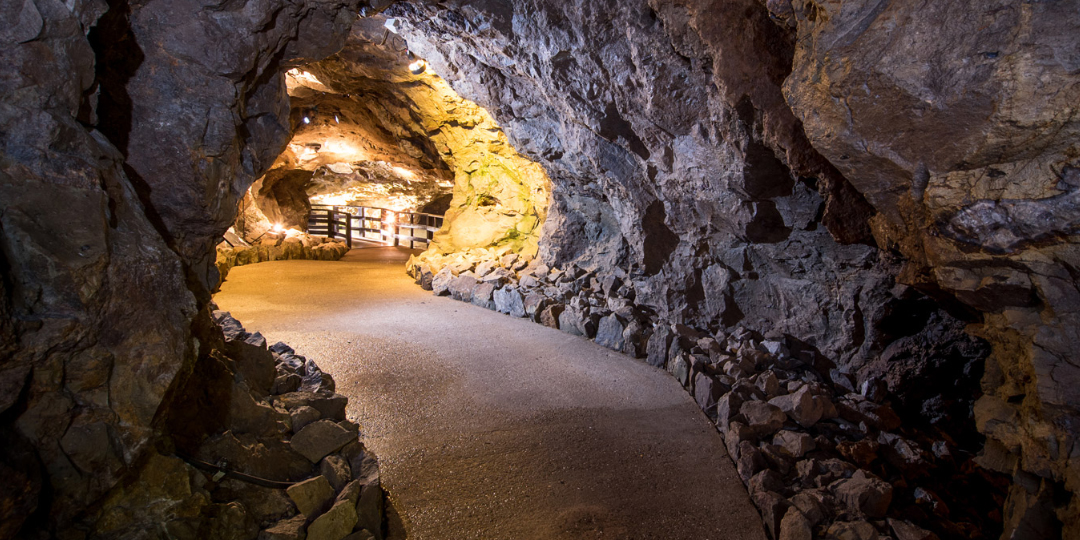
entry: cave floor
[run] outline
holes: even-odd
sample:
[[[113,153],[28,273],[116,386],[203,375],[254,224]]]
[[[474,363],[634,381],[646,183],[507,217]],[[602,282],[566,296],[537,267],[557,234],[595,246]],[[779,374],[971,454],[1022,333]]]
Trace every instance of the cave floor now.
[[[231,312],[251,331],[261,331],[270,342],[285,341],[335,377],[338,392],[349,397],[349,417],[361,424],[366,445],[380,456],[383,482],[411,539],[584,539],[588,538],[765,539],[761,523],[725,451],[722,438],[678,383],[668,374],[579,337],[423,291],[404,272],[407,249],[383,248],[353,250],[340,261],[278,261],[234,268],[216,299],[220,308]]]

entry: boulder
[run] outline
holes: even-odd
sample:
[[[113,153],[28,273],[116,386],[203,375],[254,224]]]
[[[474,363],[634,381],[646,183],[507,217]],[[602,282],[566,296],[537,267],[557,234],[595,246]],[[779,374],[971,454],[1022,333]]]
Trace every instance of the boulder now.
[[[259,533],[258,540],[305,540],[306,536],[307,523],[304,515],[298,515],[291,518],[281,520],[272,526]]]
[[[800,458],[817,447],[813,438],[809,434],[786,430],[781,430],[773,437],[773,444],[777,445],[783,448],[795,458]]]
[[[775,397],[769,400],[770,404],[777,406],[793,420],[804,427],[811,427],[821,419],[825,411],[825,407],[822,400],[827,398],[812,395],[808,386],[804,386],[792,394]]]
[[[559,322],[565,309],[565,305],[556,303],[543,308],[539,317],[539,322],[545,326],[556,329],[560,329],[560,324]]]
[[[694,398],[700,408],[711,416],[713,413],[723,389],[720,384],[712,377],[703,372],[697,372],[694,377]]]
[[[300,513],[310,519],[323,512],[334,498],[335,492],[326,477],[320,475],[305,481],[297,483],[287,488],[286,492]]]
[[[746,419],[748,427],[758,436],[764,436],[771,435],[782,427],[787,419],[787,416],[782,409],[770,403],[759,401],[748,401],[743,403],[740,409],[740,414]]]
[[[836,522],[831,524],[828,528],[826,533],[829,540],[880,540],[880,536],[877,530],[871,523],[864,521],[857,521],[855,522]]]
[[[487,309],[494,309],[495,305],[493,301],[493,295],[496,288],[496,284],[488,282],[480,282],[473,287],[470,301],[474,305]]]
[[[324,457],[338,450],[356,439],[356,433],[352,432],[329,420],[320,420],[307,425],[294,435],[290,442],[292,449],[307,458],[313,463],[317,463]]]
[[[352,478],[351,470],[347,461],[339,455],[331,454],[323,458],[319,463],[319,471],[322,476],[326,477],[336,492],[340,491],[349,483]]]
[[[931,532],[921,528],[907,521],[897,519],[889,518],[887,522],[897,540],[939,540],[938,536]]]
[[[780,533],[777,540],[813,540],[813,532],[811,523],[802,513],[798,508],[792,506],[787,509],[780,524]]]
[[[432,278],[431,285],[433,294],[437,296],[446,296],[451,294],[450,285],[454,278],[454,275],[449,267],[444,267]]]
[[[625,341],[623,335],[625,328],[623,321],[614,312],[600,319],[595,340],[597,344],[616,351],[621,351],[625,345]]]
[[[333,505],[330,509],[318,517],[307,528],[307,540],[341,540],[350,534],[357,523],[357,514],[354,506],[349,500],[342,500]]]
[[[344,395],[335,394],[304,392],[293,392],[275,397],[273,401],[275,405],[280,405],[291,413],[301,407],[310,407],[316,409],[319,413],[321,418],[338,421],[346,419],[345,410],[348,400]]]
[[[451,280],[449,284],[448,289],[453,298],[460,301],[468,302],[472,301],[473,290],[479,283],[475,277],[467,275],[458,275]]]
[[[515,288],[507,286],[494,291],[493,297],[495,308],[499,312],[520,318],[527,315],[523,299],[521,293]]]
[[[864,515],[871,519],[880,519],[884,517],[892,500],[893,489],[892,485],[862,470],[858,470],[850,478],[836,481],[830,488],[837,500],[845,504],[849,512],[856,515]]]

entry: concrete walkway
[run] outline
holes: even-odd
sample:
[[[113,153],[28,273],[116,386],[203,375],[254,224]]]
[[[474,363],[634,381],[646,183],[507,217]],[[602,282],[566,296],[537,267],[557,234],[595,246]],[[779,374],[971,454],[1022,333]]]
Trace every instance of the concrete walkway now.
[[[722,438],[675,380],[667,374],[581,338],[423,291],[404,273],[405,249],[355,249],[339,262],[280,261],[233,268],[216,300],[220,308],[231,312],[251,331],[261,331],[270,342],[285,341],[333,375],[339,392],[350,398],[349,417],[361,424],[366,444],[380,456],[384,483],[412,540],[646,539],[685,540],[764,539],[761,523],[724,449]]]

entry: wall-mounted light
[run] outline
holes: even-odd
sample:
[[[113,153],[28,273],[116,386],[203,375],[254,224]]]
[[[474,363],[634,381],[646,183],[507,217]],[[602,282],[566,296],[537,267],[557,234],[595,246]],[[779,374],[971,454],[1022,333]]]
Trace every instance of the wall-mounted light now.
[[[426,70],[427,66],[426,61],[422,60],[418,60],[409,65],[409,69],[414,75],[418,75],[422,73]]]
[[[304,117],[303,118],[303,123],[306,124],[310,124],[310,118],[306,116]]]
[[[340,123],[339,115],[335,114],[335,121],[336,123]]]

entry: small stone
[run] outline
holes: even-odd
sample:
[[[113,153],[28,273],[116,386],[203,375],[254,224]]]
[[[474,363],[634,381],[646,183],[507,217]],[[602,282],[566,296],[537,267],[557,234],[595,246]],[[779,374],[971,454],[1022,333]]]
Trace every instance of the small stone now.
[[[815,396],[812,395],[808,386],[804,386],[794,393],[769,399],[769,403],[778,407],[786,413],[790,418],[804,427],[811,427],[823,417],[824,407],[820,400],[815,400]]]
[[[601,318],[598,327],[595,340],[597,344],[616,351],[621,351],[625,344],[623,333],[625,326],[616,314],[613,313],[605,317]]]
[[[552,304],[543,309],[539,318],[539,322],[545,326],[556,329],[559,329],[559,323],[561,316],[565,309],[564,304]]]
[[[319,469],[322,476],[326,477],[336,492],[342,490],[351,479],[351,471],[349,465],[345,459],[338,455],[331,454],[323,458],[319,465]]]
[[[320,419],[321,415],[317,409],[309,406],[301,406],[290,411],[293,432],[298,432],[311,423]]]
[[[669,364],[669,370],[674,377],[685,387],[689,386],[690,362],[686,354],[680,354]]]
[[[348,500],[336,502],[331,509],[320,516],[311,523],[307,530],[307,540],[341,540],[351,533],[357,522],[357,516],[355,508]]]
[[[453,298],[460,301],[471,302],[474,288],[479,284],[478,280],[474,277],[467,275],[459,275],[452,279],[448,286],[448,290]]]
[[[780,408],[772,404],[760,401],[747,401],[740,407],[740,412],[746,420],[750,428],[760,436],[770,435],[780,429],[788,417]]]
[[[523,299],[520,293],[517,289],[508,286],[497,290],[493,294],[493,299],[496,310],[502,313],[521,318],[526,316],[526,312]]]
[[[354,480],[341,489],[334,502],[338,502],[344,500],[348,500],[354,507],[358,503],[361,492],[364,485],[360,480]]]
[[[807,453],[815,449],[816,445],[814,439],[809,434],[786,430],[780,430],[774,437],[773,444],[783,447],[786,450],[795,458],[800,458]]]
[[[837,522],[830,525],[827,530],[827,537],[831,540],[879,540],[879,533],[873,525],[865,521],[858,521],[856,522]]]
[[[748,483],[753,476],[762,470],[767,466],[767,462],[759,449],[749,442],[743,441],[737,445],[738,458],[736,460],[737,472],[744,483]]]
[[[789,500],[793,506],[799,509],[802,514],[809,522],[811,526],[816,525],[826,519],[828,515],[827,507],[824,501],[825,495],[823,492],[816,490],[807,490],[798,493]]]
[[[437,296],[443,296],[450,295],[450,282],[454,279],[454,275],[449,267],[445,267],[432,278],[431,284],[433,294]]]
[[[785,487],[782,476],[775,471],[767,469],[754,474],[746,485],[751,495],[755,493],[764,491],[783,492]]]
[[[884,517],[891,503],[893,488],[890,484],[862,470],[858,470],[848,479],[839,480],[830,487],[837,499],[845,504],[851,513],[859,515],[864,515],[872,519],[879,519]]]
[[[314,517],[323,511],[335,495],[335,491],[324,476],[319,476],[293,485],[286,489],[286,492],[295,504],[300,513],[309,518]]]
[[[939,540],[938,536],[931,532],[921,528],[909,522],[890,518],[887,521],[897,540]]]
[[[354,533],[352,533],[343,540],[374,540],[375,536],[369,531],[365,529]]]
[[[785,513],[780,525],[780,534],[777,540],[813,540],[813,535],[812,526],[809,520],[804,516],[800,510],[794,507],[789,507]]]
[[[263,531],[259,533],[258,540],[305,540],[306,520],[303,515],[298,515],[291,518],[285,519],[280,521]]]
[[[487,309],[494,309],[495,305],[493,300],[493,296],[497,286],[494,282],[481,282],[473,287],[470,302],[475,305]]]
[[[781,527],[781,521],[785,515],[790,505],[782,496],[777,493],[767,491],[752,494],[751,498],[758,509],[766,529],[771,538],[777,538]]]
[[[717,403],[717,417],[716,422],[718,426],[725,427],[738,415],[744,398],[733,392],[728,392],[719,399]]]
[[[703,372],[697,372],[694,378],[694,397],[700,408],[708,414],[712,414],[713,410],[717,405],[719,396],[722,389],[715,379]]]
[[[780,393],[780,384],[778,379],[774,373],[770,370],[762,373],[757,377],[756,386],[769,398],[774,398]]]
[[[380,481],[376,480],[365,485],[362,490],[360,498],[356,506],[356,512],[358,516],[358,527],[371,531],[376,539],[382,539],[382,525],[384,510],[384,496]]]
[[[317,463],[325,456],[336,451],[356,439],[356,433],[352,432],[329,420],[319,420],[308,425],[294,435],[290,442],[292,449],[307,458],[313,463]]]
[[[514,280],[515,276],[513,272],[505,268],[497,268],[482,278],[483,283],[490,283],[498,287],[505,285]]]
[[[280,405],[291,412],[302,406],[308,406],[314,408],[320,413],[320,418],[338,421],[346,419],[345,410],[348,400],[345,396],[338,394],[333,394],[306,392],[293,392],[277,396],[274,400],[275,405]]]

